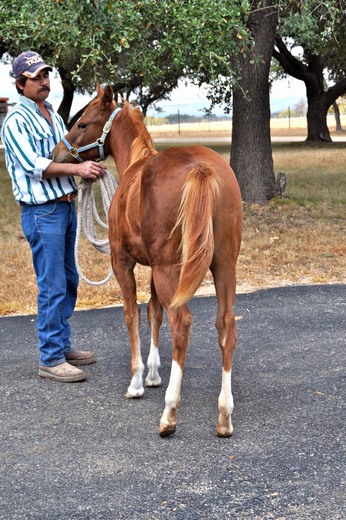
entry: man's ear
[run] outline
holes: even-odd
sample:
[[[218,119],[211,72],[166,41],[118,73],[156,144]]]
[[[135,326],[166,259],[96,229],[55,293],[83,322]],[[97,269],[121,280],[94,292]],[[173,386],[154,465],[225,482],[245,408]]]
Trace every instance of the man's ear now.
[[[20,80],[16,79],[15,84],[16,82],[16,85],[19,89],[23,91],[24,90],[24,86],[20,83]]]

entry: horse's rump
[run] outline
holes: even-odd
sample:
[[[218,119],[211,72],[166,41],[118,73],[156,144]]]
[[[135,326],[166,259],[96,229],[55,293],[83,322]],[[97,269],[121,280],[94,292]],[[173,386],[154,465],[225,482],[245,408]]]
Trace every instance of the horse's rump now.
[[[192,298],[195,292],[203,280],[210,265],[214,252],[213,220],[220,189],[216,171],[206,164],[198,164],[188,172],[184,185],[176,223],[172,231],[171,236],[176,229],[180,228],[181,242],[180,240],[181,267],[179,283],[171,303],[171,307],[177,307],[185,303]]]
[[[217,230],[218,248],[228,248],[227,240],[224,236],[226,228],[228,234],[233,226],[230,207],[236,202],[236,194],[234,190],[237,185],[232,170],[223,158],[211,149],[198,146],[185,148],[173,148],[162,151],[147,162],[142,173],[140,204],[142,242],[151,266],[170,265],[180,272],[179,283],[172,301],[173,306],[178,307],[191,299],[204,278],[212,261],[215,248],[214,226]],[[219,250],[218,257],[222,254]]]

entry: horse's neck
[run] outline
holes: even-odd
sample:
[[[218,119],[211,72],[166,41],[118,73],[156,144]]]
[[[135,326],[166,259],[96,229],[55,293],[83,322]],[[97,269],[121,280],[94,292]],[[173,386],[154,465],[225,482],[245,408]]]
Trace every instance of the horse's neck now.
[[[126,130],[127,131],[112,132],[110,141],[111,155],[113,156],[117,169],[120,179],[129,165],[130,164],[132,143],[136,137],[133,132]]]
[[[150,137],[148,142],[145,134],[144,134],[134,126],[129,125],[125,128],[121,128],[122,124],[118,126],[116,132],[112,132],[110,136],[110,141],[111,155],[113,156],[117,169],[120,180],[128,167],[135,162],[146,157],[148,158],[157,153],[151,142]]]

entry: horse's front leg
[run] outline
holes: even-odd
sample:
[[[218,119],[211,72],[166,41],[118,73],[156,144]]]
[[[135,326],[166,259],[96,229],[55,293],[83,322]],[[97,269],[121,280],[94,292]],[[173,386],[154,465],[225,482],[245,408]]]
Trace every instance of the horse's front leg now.
[[[131,374],[132,376],[131,381],[126,393],[126,398],[136,398],[140,397],[144,394],[143,379],[144,365],[142,359],[140,341],[139,333],[140,317],[140,312],[135,298],[134,301],[124,301],[124,310],[125,320],[129,333],[131,349]],[[128,300],[132,300],[132,298],[125,298]]]
[[[133,271],[135,263],[131,266],[121,264],[119,259],[120,255],[114,255],[112,258],[113,269],[122,292],[124,307],[124,316],[129,335],[131,350],[131,381],[126,393],[126,398],[137,398],[142,396],[144,392],[143,379],[144,365],[142,359],[139,333],[140,319],[140,311],[136,299],[136,283]]]
[[[162,306],[158,298],[153,280],[152,278],[151,283],[151,296],[147,308],[147,314],[151,335],[150,350],[147,363],[148,367],[148,374],[145,380],[146,387],[155,387],[161,385],[161,378],[158,370],[160,366],[160,359],[158,347],[159,339],[159,333],[163,317],[163,311]]]
[[[192,320],[191,314],[187,306],[185,305],[177,310],[168,309],[169,318],[172,336],[173,354],[169,384],[166,391],[165,398],[165,408],[160,423],[160,436],[164,437],[175,433],[177,421],[177,408],[181,399],[181,386],[184,368],[189,341],[190,331]]]

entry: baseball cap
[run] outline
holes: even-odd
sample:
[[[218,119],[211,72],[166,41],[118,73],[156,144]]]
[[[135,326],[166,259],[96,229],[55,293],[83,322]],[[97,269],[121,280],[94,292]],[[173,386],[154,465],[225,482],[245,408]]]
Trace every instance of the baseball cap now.
[[[36,52],[32,51],[25,51],[15,58],[12,65],[13,77],[18,78],[21,74],[29,78],[34,78],[38,74],[44,69],[52,71],[52,67],[48,66],[44,61],[40,54]]]

